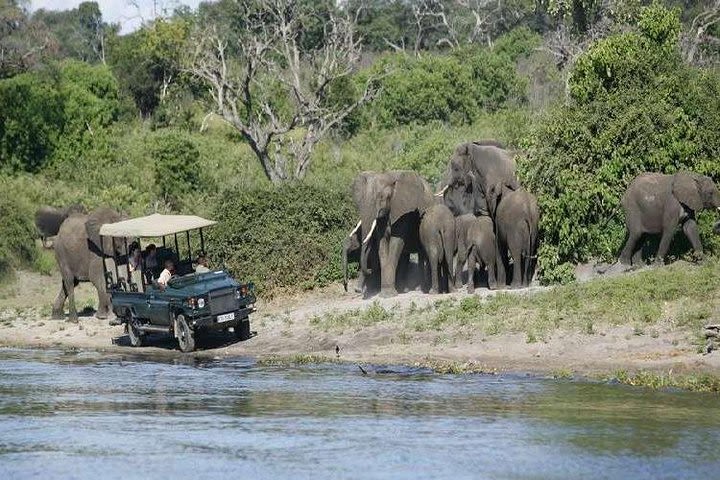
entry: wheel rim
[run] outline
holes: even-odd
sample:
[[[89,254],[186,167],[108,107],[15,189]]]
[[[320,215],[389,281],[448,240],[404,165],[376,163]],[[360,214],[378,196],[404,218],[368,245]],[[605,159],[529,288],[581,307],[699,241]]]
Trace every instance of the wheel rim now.
[[[183,349],[187,346],[188,342],[189,333],[189,328],[186,321],[185,322],[184,317],[180,317],[178,322],[180,327],[179,338],[178,337],[179,342],[183,348]]]

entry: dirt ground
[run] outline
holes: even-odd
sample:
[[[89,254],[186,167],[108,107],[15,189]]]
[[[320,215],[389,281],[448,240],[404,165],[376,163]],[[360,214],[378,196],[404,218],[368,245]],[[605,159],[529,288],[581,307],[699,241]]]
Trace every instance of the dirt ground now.
[[[251,328],[257,334],[246,342],[236,342],[232,334],[213,334],[198,341],[199,351],[191,355],[219,357],[229,356],[286,357],[311,354],[351,362],[379,364],[465,365],[474,370],[493,372],[527,372],[549,374],[601,374],[619,370],[636,371],[640,370],[720,373],[720,351],[702,356],[690,341],[688,333],[659,323],[653,335],[635,335],[631,326],[599,328],[592,335],[557,330],[542,341],[528,343],[525,334],[506,334],[486,335],[461,326],[435,331],[411,331],[401,322],[385,321],[361,328],[321,329],[313,325],[313,318],[320,315],[365,309],[377,304],[388,310],[404,312],[412,306],[419,308],[432,305],[439,299],[461,298],[469,294],[434,295],[412,292],[389,298],[362,299],[356,292],[345,293],[339,284],[321,290],[257,303],[258,312],[251,316]],[[92,316],[95,294],[90,285],[82,284],[76,292],[78,308],[88,307],[78,323],[50,319],[50,307],[59,287],[59,279],[20,271],[15,282],[0,288],[0,345],[20,347],[53,347],[87,349],[157,356],[181,356],[173,340],[161,334],[150,338],[149,346],[136,349],[131,348],[122,327],[113,326]],[[531,295],[543,287],[512,291],[518,295]],[[474,295],[489,296],[495,293],[479,288]]]

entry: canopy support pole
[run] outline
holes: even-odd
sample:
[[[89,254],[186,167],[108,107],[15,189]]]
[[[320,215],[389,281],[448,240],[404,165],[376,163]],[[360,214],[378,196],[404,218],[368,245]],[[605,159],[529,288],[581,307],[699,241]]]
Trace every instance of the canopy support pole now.
[[[190,241],[190,230],[186,231],[186,236],[188,251],[188,257],[192,263],[192,253]]]
[[[201,250],[204,254],[205,250],[204,237],[202,228],[200,228],[199,230],[200,236]]]

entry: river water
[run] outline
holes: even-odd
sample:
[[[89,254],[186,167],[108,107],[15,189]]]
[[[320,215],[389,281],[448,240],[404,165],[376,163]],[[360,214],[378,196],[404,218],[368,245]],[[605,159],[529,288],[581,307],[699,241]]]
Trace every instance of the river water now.
[[[354,365],[262,366],[249,359],[198,360],[191,357],[161,361],[78,352],[0,349],[0,479],[53,478],[104,479],[153,478],[324,479],[377,478],[599,479],[610,478],[645,479],[720,478],[720,396],[681,392],[659,392],[618,385],[548,380],[522,376],[444,375],[401,367],[368,367],[366,376]]]

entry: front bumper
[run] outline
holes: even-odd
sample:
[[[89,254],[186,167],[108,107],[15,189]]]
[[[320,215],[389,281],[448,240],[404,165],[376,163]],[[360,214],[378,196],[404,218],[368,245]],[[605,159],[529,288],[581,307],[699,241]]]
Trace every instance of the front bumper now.
[[[236,326],[245,321],[249,322],[249,315],[257,310],[253,307],[245,307],[232,312],[226,312],[235,314],[233,320],[223,321],[219,322],[217,318],[227,314],[205,316],[203,317],[196,317],[191,319],[191,324],[194,328],[211,329],[209,330],[218,329],[223,329]]]

